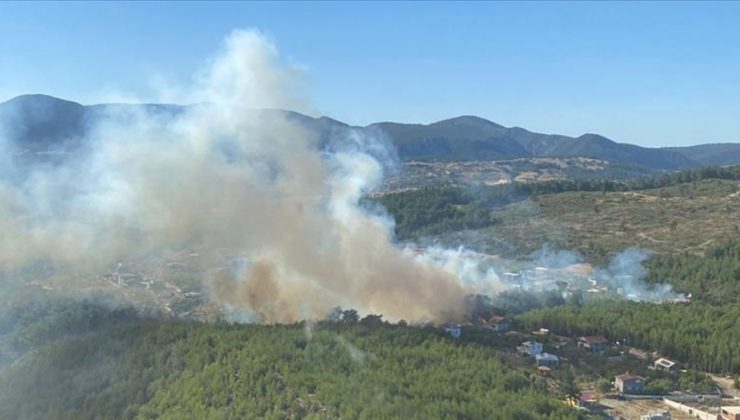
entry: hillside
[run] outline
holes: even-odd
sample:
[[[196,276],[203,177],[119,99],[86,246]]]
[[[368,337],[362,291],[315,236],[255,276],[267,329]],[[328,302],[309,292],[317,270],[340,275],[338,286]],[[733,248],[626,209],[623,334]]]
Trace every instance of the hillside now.
[[[675,150],[655,149],[626,144],[620,144],[598,134],[585,134],[576,138],[559,135],[549,135],[531,132],[518,127],[508,128],[478,117],[464,116],[441,121],[427,125],[416,124],[378,123],[370,126],[379,128],[391,138],[398,149],[400,157],[404,160],[439,160],[446,161],[469,160],[501,160],[518,158],[569,157],[585,157],[623,163],[635,164],[658,169],[676,169],[687,168],[703,163],[691,159]]]
[[[734,143],[711,143],[692,146],[682,147],[664,148],[680,154],[687,158],[705,165],[728,165],[737,164],[737,158],[740,154],[740,144]]]
[[[524,259],[545,247],[575,251],[592,264],[604,267],[617,252],[636,245],[650,254],[644,264],[646,284],[670,284],[675,292],[689,294],[691,303],[681,304],[656,304],[592,298],[586,293],[565,299],[544,294],[538,297],[508,291],[493,300],[511,313],[522,313],[517,319],[520,326],[529,331],[544,327],[566,336],[603,335],[680,360],[684,366],[695,369],[736,374],[740,365],[740,355],[734,349],[738,331],[734,322],[740,308],[737,303],[740,298],[740,242],[738,238],[740,230],[740,166],[719,171],[711,168],[679,173],[659,179],[628,182],[600,182],[562,181],[528,184],[512,184],[473,189],[454,188],[418,190],[386,195],[377,198],[397,220],[396,231],[398,238],[424,244],[442,244],[453,247],[463,245],[485,253]],[[586,382],[600,362],[593,360],[579,367]],[[598,373],[607,379],[616,372]],[[655,382],[656,389],[663,389],[664,382]],[[640,263],[632,261],[633,269]]]
[[[740,184],[736,166],[724,170],[724,180],[710,169],[680,173],[655,182],[649,179],[627,183],[600,181],[555,181],[529,184],[517,183],[468,189],[458,187],[424,189],[384,195],[378,199],[389,211],[396,221],[396,233],[400,239],[440,242],[452,246],[464,245],[484,252],[516,257],[530,254],[546,244],[565,249],[574,250],[594,261],[602,261],[612,253],[631,246],[638,246],[656,253],[669,254],[686,253],[700,255],[710,248],[738,235],[740,215]]]
[[[545,383],[504,365],[493,349],[479,344],[459,344],[438,330],[387,324],[371,319],[279,326],[204,324],[140,319],[134,316],[118,322],[106,322],[88,332],[41,344],[32,353],[0,373],[0,418],[31,419],[122,419],[363,418],[419,418],[574,419],[583,416],[546,393]],[[73,328],[76,323],[68,318],[61,328]],[[94,317],[84,316],[76,322],[93,323]]]
[[[289,111],[280,111],[303,124],[317,135],[325,146],[344,141],[350,130],[356,130],[376,138],[387,138],[395,147],[395,151],[403,162],[416,162],[493,161],[523,159],[552,158],[564,159],[577,157],[588,158],[630,167],[629,176],[635,177],[650,171],[686,169],[709,164],[740,164],[740,144],[704,145],[670,148],[650,148],[617,142],[597,134],[587,134],[577,137],[536,133],[517,127],[508,128],[480,117],[462,116],[428,124],[412,124],[381,122],[362,127],[352,127],[342,122],[325,117],[316,118]],[[5,129],[4,134],[19,153],[44,153],[72,147],[87,134],[91,125],[105,118],[114,118],[139,110],[173,115],[186,110],[186,106],[163,104],[104,104],[87,106],[43,95],[23,95],[0,104],[0,121]]]

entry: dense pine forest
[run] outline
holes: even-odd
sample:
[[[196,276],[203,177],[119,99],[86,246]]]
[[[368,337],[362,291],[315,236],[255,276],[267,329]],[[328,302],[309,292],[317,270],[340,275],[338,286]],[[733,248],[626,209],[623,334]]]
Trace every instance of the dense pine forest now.
[[[740,318],[740,304],[735,303],[720,306],[705,304],[653,304],[618,301],[579,306],[562,306],[539,309],[522,315],[519,319],[523,326],[531,328],[544,326],[558,333],[576,336],[602,334],[614,340],[618,340],[634,346],[658,352],[663,355],[682,361],[689,367],[705,371],[727,373],[740,371],[740,353],[737,346],[740,341],[740,330],[736,321]]]
[[[473,343],[456,342],[437,329],[385,324],[376,316],[364,320],[276,326],[186,323],[181,321],[146,320],[118,310],[115,315],[88,304],[73,323],[70,318],[57,327],[77,333],[40,344],[0,374],[0,418],[49,419],[109,419],[310,418],[431,418],[570,419],[582,416],[546,393],[545,384],[506,366],[492,348]]]
[[[693,296],[694,300],[718,305],[733,304],[740,302],[740,238],[720,245],[709,250],[706,256],[699,256],[690,254],[668,255],[655,256],[649,260],[647,265],[648,271],[647,281],[655,283],[670,283],[678,290]]]

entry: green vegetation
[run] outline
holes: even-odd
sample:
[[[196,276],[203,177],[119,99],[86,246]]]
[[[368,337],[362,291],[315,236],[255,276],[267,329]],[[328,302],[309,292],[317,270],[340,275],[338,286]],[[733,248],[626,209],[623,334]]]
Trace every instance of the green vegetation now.
[[[486,252],[511,257],[521,257],[539,249],[546,243],[561,248],[577,251],[590,261],[600,263],[608,261],[612,254],[631,246],[637,246],[662,254],[691,254],[700,255],[717,244],[740,235],[740,166],[724,168],[708,168],[676,173],[659,178],[647,178],[630,181],[568,180],[531,183],[519,183],[463,189],[459,188],[427,189],[384,195],[378,199],[396,219],[396,232],[400,239],[418,239],[431,234],[439,242],[454,246],[461,244]]]
[[[478,229],[438,230],[437,239],[452,245],[462,243],[485,252],[520,257],[538,249],[545,243],[579,252],[592,262],[604,263],[617,251],[636,245],[654,252],[646,264],[649,283],[670,283],[678,292],[691,293],[693,302],[689,305],[656,305],[615,301],[591,305],[544,294],[540,296],[513,292],[497,297],[496,305],[511,314],[533,311],[522,316],[521,320],[527,328],[547,327],[564,334],[605,334],[612,338],[626,338],[630,344],[652,350],[688,363],[692,368],[720,372],[737,372],[740,368],[740,355],[736,348],[740,335],[735,323],[740,313],[740,242],[737,238],[740,234],[740,166],[725,168],[708,168],[676,173],[660,178],[629,181],[555,181],[463,189],[447,188],[445,194],[432,195],[437,200],[436,208],[443,208],[448,204],[459,211],[472,207],[488,210],[495,224]],[[434,189],[383,196],[382,201],[394,216],[412,208]],[[429,234],[423,227],[406,224],[404,217],[398,227],[404,237],[414,238]],[[433,226],[437,219],[430,215],[426,226]],[[681,388],[674,382],[671,389]]]
[[[647,264],[648,276],[647,281],[654,283],[670,283],[679,291],[691,294],[694,301],[706,302],[712,304],[732,304],[740,301],[740,239],[736,239],[709,250],[706,257],[689,254],[675,255],[661,255],[650,259]]]
[[[573,304],[548,307],[526,313],[518,319],[527,328],[537,328],[544,326],[562,334],[571,335],[603,334],[614,340],[626,341],[630,345],[655,351],[687,363],[691,368],[708,371],[737,373],[740,368],[740,352],[736,346],[740,341],[740,328],[736,327],[740,314],[740,282],[740,240],[736,239],[710,250],[705,258],[689,254],[677,255],[660,255],[648,260],[648,282],[669,282],[679,291],[691,293],[693,302],[689,304],[652,304],[621,301],[601,301],[597,303],[583,305]],[[679,386],[674,384],[672,390]]]
[[[81,334],[95,331],[100,328],[109,328],[120,323],[127,322],[137,316],[137,311],[127,306],[120,306],[120,303],[106,296],[97,296],[82,300],[62,297],[35,290],[17,292],[10,298],[0,300],[0,368],[15,361],[30,350],[73,334]]]
[[[558,369],[553,371],[553,377],[557,377],[564,386],[583,390],[594,389],[604,393],[616,392],[612,382],[615,376],[628,372],[646,378],[646,384],[642,394],[665,394],[676,391],[691,393],[715,393],[717,386],[708,375],[694,370],[685,370],[683,364],[679,365],[684,371],[669,372],[652,368],[652,359],[645,355],[641,358],[629,352],[627,346],[612,344],[606,348],[605,352],[600,354],[591,354],[578,348],[573,344],[560,348],[553,348],[545,340],[545,351],[551,352],[563,357],[562,362]]]
[[[740,341],[740,330],[737,326],[737,321],[740,317],[740,303],[719,306],[695,303],[689,305],[677,304],[652,304],[621,301],[610,301],[596,305],[572,306],[561,306],[536,310],[520,316],[518,320],[527,328],[538,328],[543,326],[561,334],[578,336],[583,335],[603,334],[612,340],[622,340],[633,346],[654,350],[665,356],[678,359],[694,369],[717,372],[737,372],[740,368],[740,352],[736,346]]]
[[[588,380],[588,387],[609,388],[608,379],[626,368],[650,378],[646,391],[660,393],[676,390],[707,392],[713,384],[697,370],[730,373],[740,372],[740,329],[736,328],[740,313],[740,227],[740,167],[710,168],[633,181],[563,181],[470,188],[432,188],[386,195],[376,198],[395,217],[397,237],[412,240],[427,236],[509,256],[523,256],[547,244],[578,251],[592,262],[605,262],[614,252],[635,244],[655,252],[646,264],[649,283],[669,282],[679,291],[692,293],[692,304],[651,304],[602,299],[597,304],[577,292],[565,298],[558,292],[527,293],[513,290],[491,299],[490,305],[514,318],[515,325],[529,331],[543,327],[566,336],[598,334],[678,360],[691,372],[677,376],[645,370],[645,363],[625,355],[618,364],[603,356],[565,354],[569,360],[547,379],[516,367],[526,362],[496,349],[511,349],[522,340],[520,336],[500,336],[472,329],[456,342],[438,330],[383,323],[379,316],[363,317],[345,310],[341,321],[275,326],[192,323],[149,317],[112,301],[59,299],[37,289],[33,295],[7,299],[0,309],[0,418],[90,419],[95,418],[441,418],[577,418],[580,414],[549,395],[571,393]],[[173,282],[187,291],[199,291],[197,277],[185,269],[173,268]]]
[[[469,342],[456,342],[437,330],[385,324],[376,317],[354,322],[323,322],[309,327],[303,324],[276,326],[205,324],[139,319],[110,323],[91,331],[45,343],[0,373],[0,418],[46,419],[161,418],[167,419],[252,418],[496,418],[507,419],[578,418],[579,414],[546,394],[543,384],[504,365],[492,348]],[[106,319],[104,312],[90,319]]]
[[[396,234],[399,239],[406,239],[420,235],[435,234],[455,230],[480,228],[491,225],[494,221],[490,216],[490,212],[471,194],[456,188],[446,188],[434,189],[430,188],[387,195],[380,197],[379,202],[392,213],[396,223]]]

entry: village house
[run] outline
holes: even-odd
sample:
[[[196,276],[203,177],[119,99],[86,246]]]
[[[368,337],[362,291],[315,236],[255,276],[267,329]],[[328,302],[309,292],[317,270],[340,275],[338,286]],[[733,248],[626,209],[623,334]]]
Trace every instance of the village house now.
[[[630,373],[626,373],[621,375],[616,376],[614,381],[615,387],[620,393],[627,394],[634,394],[641,393],[644,387],[645,379],[639,376],[628,374]]]
[[[578,398],[579,402],[579,406],[584,407],[592,406],[599,402],[599,396],[597,392],[593,391],[583,391],[579,393]]]
[[[674,373],[678,370],[678,366],[676,362],[663,358],[659,358],[652,364],[656,370],[661,370],[669,372]]]
[[[573,396],[569,397],[566,401],[569,405],[576,407],[590,408],[597,404],[599,400],[599,396],[597,392],[591,390],[580,392],[577,396]]]
[[[587,350],[592,353],[600,353],[604,351],[609,341],[603,336],[584,336],[578,338],[578,348]]]
[[[555,355],[549,353],[543,352],[543,353],[535,355],[536,364],[539,368],[539,366],[544,366],[552,368],[559,364],[559,358]]]
[[[519,351],[527,355],[531,356],[535,356],[541,354],[543,350],[543,344],[536,341],[526,341],[521,344],[518,348]]]

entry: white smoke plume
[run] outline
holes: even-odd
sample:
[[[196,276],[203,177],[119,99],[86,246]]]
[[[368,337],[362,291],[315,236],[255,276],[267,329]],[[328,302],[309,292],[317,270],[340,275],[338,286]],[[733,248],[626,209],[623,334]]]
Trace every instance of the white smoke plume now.
[[[196,263],[213,300],[235,319],[274,323],[323,318],[334,307],[354,308],[363,313],[380,313],[388,320],[431,321],[461,320],[465,315],[465,296],[471,293],[493,294],[527,282],[506,276],[507,263],[463,249],[453,250],[431,249],[420,253],[394,245],[392,220],[359,206],[360,199],[380,184],[385,169],[393,166],[393,152],[382,139],[362,131],[348,129],[341,141],[323,146],[315,134],[277,109],[311,110],[299,70],[281,61],[276,48],[257,31],[236,31],[227,38],[221,52],[199,73],[191,87],[168,90],[169,99],[199,103],[175,114],[144,107],[109,106],[84,138],[85,151],[60,163],[16,168],[15,157],[1,135],[13,128],[0,120],[0,278],[45,263],[64,279],[61,287],[74,288],[75,280],[102,274],[120,262],[185,254],[198,255]],[[578,262],[567,254],[548,254],[541,258],[574,264]],[[536,288],[541,276],[535,272],[532,281]]]
[[[451,273],[418,260],[392,245],[392,225],[386,218],[368,213],[357,205],[361,197],[380,182],[384,165],[368,150],[380,144],[355,133],[329,153],[320,149],[318,138],[274,108],[306,109],[299,72],[281,61],[274,46],[255,31],[236,31],[227,38],[223,49],[197,78],[192,89],[182,89],[181,95],[199,103],[180,114],[168,115],[122,107],[109,109],[107,117],[91,129],[85,142],[89,152],[62,164],[33,168],[20,183],[4,178],[0,188],[0,263],[7,273],[39,261],[49,261],[70,276],[92,274],[118,262],[173,252],[198,252],[215,301],[248,311],[256,321],[269,323],[319,317],[338,305],[384,314],[387,318],[417,320],[462,317],[465,289]],[[224,267],[225,261],[239,257],[246,262],[237,270]]]

